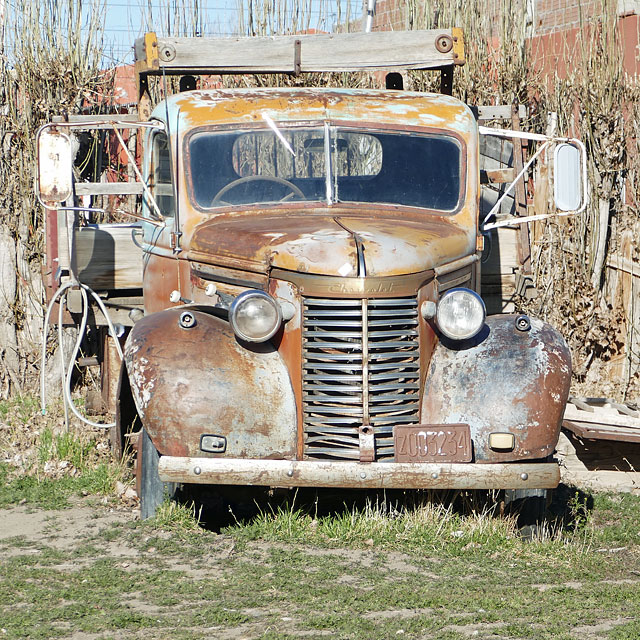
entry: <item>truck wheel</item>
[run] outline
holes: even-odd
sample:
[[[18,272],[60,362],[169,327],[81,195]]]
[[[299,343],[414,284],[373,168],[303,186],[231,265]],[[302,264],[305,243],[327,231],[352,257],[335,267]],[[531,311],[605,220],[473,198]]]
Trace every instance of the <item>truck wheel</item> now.
[[[525,537],[533,538],[542,531],[543,526],[546,520],[548,500],[552,491],[545,489],[518,489],[514,490],[505,490],[504,502],[506,514],[517,516],[517,523],[521,533]]]
[[[140,435],[138,454],[137,472],[139,476],[141,520],[144,520],[155,516],[157,508],[164,501],[165,497],[173,498],[176,488],[175,483],[163,483],[158,476],[158,463],[160,456],[145,429],[143,428]]]

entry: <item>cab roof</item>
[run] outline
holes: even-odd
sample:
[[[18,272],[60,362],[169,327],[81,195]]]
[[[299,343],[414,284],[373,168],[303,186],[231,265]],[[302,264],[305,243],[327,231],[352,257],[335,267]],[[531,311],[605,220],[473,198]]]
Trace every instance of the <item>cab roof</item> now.
[[[163,100],[154,110],[152,117],[165,121],[168,110],[170,128],[177,123],[181,132],[194,127],[213,125],[263,123],[263,113],[268,115],[274,122],[330,121],[377,124],[396,127],[432,127],[452,130],[466,138],[477,130],[476,121],[470,109],[460,100],[446,95],[389,90],[304,88],[251,88],[189,91],[170,96],[166,106]]]

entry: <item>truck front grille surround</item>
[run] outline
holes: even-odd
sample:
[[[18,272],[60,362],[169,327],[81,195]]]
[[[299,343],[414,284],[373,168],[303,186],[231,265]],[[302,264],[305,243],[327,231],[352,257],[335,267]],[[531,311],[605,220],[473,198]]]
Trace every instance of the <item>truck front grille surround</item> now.
[[[304,454],[308,458],[360,460],[359,427],[370,425],[374,432],[376,461],[390,461],[394,458],[393,425],[418,423],[419,397],[419,350],[417,304],[416,298],[362,300],[305,298],[303,322],[303,376]]]

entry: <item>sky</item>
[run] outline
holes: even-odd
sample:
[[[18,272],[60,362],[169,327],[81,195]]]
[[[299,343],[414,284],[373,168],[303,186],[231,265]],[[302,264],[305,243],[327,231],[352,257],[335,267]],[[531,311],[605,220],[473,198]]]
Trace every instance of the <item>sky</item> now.
[[[173,23],[174,10],[176,6],[179,14],[186,12],[193,16],[194,9],[198,11],[200,24],[204,26],[202,36],[236,35],[238,22],[238,0],[103,0],[105,4],[104,29],[105,49],[105,61],[112,60],[113,64],[133,62],[132,48],[134,40],[148,30],[155,30],[161,35],[167,35],[166,27],[169,15]],[[276,3],[285,8],[284,13],[290,16],[297,2],[304,2],[310,9],[310,27],[331,31],[337,20],[337,3],[341,1],[343,16],[346,12],[346,5],[351,2],[352,17],[360,17],[362,0],[276,0]],[[251,1],[259,7],[265,0],[239,0],[244,6],[248,6]],[[152,28],[147,30],[147,18],[151,13],[153,21]]]

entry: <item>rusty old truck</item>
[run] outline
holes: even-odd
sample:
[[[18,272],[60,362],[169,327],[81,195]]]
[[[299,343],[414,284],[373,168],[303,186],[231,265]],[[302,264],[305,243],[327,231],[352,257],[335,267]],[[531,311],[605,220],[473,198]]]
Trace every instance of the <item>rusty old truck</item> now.
[[[552,160],[555,213],[579,210],[584,204],[582,150],[577,142],[478,127],[478,112],[450,95],[453,69],[465,61],[462,33],[455,29],[423,32],[296,36],[265,39],[162,39],[151,33],[136,42],[138,114],[60,118],[40,131],[38,191],[47,221],[46,271],[52,308],[64,301],[63,323],[80,325],[82,313],[104,338],[95,361],[102,365],[103,387],[117,418],[112,430],[115,450],[138,432],[137,470],[143,517],[150,517],[174,484],[253,485],[277,487],[506,489],[532,493],[557,486],[560,472],[553,456],[570,387],[571,358],[563,337],[545,322],[516,312],[487,314],[482,296],[483,250],[493,228],[526,229],[526,223],[496,209],[481,218],[481,173],[481,133],[548,146]],[[195,89],[195,75],[374,71],[383,89],[354,89],[298,86],[291,88]],[[108,182],[72,171],[74,142],[92,127],[118,140],[134,166],[130,182]],[[402,90],[408,69],[435,70],[441,74],[441,94]],[[136,222],[95,223],[91,217],[109,210],[115,193],[126,194],[117,211],[131,214]],[[184,88],[151,107],[152,82],[168,93],[176,75]],[[526,174],[526,165],[492,173],[510,173],[509,183]],[[116,353],[122,344],[123,366]]]

